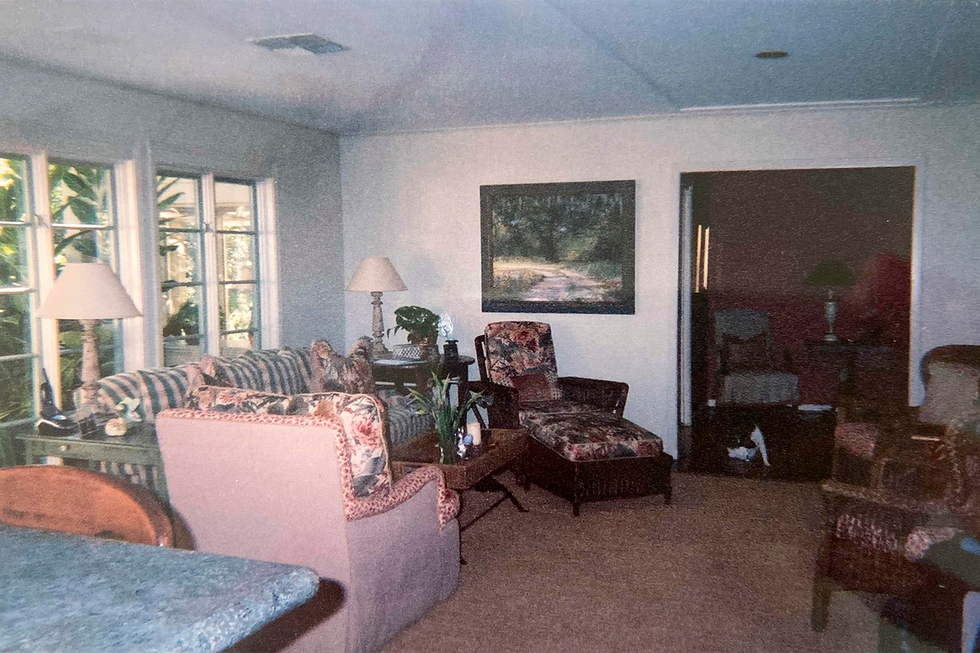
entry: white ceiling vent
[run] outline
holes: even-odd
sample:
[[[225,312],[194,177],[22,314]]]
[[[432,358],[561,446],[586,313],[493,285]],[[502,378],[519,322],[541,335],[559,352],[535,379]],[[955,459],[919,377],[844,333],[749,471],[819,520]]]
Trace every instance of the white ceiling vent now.
[[[349,48],[312,33],[301,34],[264,37],[249,40],[250,42],[273,51],[287,53],[291,50],[302,50],[317,55],[341,52]]]

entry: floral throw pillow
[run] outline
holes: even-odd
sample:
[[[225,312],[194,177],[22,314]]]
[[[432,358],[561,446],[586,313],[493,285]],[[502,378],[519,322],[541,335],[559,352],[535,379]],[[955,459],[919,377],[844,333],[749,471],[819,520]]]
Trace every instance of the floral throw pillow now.
[[[392,478],[386,440],[384,436],[385,411],[384,404],[372,395],[329,392],[296,395],[291,398],[289,415],[308,415],[337,418],[343,425],[355,496],[362,497],[389,492],[392,482]]]
[[[344,392],[354,394],[375,393],[375,385],[369,358],[363,350],[360,338],[356,343],[351,357],[345,357],[338,353],[325,340],[319,339],[312,343],[312,376],[309,386],[310,392]]]
[[[528,402],[549,401],[562,399],[561,392],[557,385],[557,375],[550,373],[537,373],[535,374],[526,374],[517,376],[512,379],[513,386],[518,394],[518,401],[522,403]]]
[[[192,390],[184,400],[183,408],[214,412],[264,414],[281,415],[286,414],[290,403],[290,398],[287,396],[246,389],[202,385]]]

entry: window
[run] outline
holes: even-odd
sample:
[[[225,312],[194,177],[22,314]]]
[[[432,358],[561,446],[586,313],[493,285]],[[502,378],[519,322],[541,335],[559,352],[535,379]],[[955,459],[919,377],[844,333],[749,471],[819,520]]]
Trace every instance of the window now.
[[[33,271],[33,228],[30,218],[27,172],[28,168],[25,160],[13,158],[0,158],[0,422],[16,422],[29,419],[35,414],[35,391],[39,362],[33,329],[32,308],[36,303],[37,288]]]
[[[141,319],[99,322],[101,376],[156,364],[175,365],[199,360],[205,352],[235,355],[250,349],[278,346],[279,334],[273,180],[247,180],[177,172],[151,172],[146,182],[155,181],[158,243],[141,251],[140,189],[152,190],[138,180],[135,160],[106,164],[77,159],[0,152],[0,464],[10,460],[10,433],[31,428],[37,414],[42,370],[46,370],[57,403],[66,411],[74,410],[73,391],[80,386],[82,325],[74,320],[38,320],[35,312],[65,265],[76,262],[103,262],[116,272],[136,303],[156,323],[157,309],[143,306],[146,284],[159,284],[160,308],[158,327],[148,327]],[[159,335],[148,343],[145,338],[156,330]]]
[[[261,346],[260,284],[258,258],[257,188],[255,182],[215,178],[211,175],[193,176],[162,171],[156,178],[159,240],[159,273],[162,297],[161,319],[165,366],[199,359],[204,352],[213,352],[233,356]]]
[[[113,167],[65,161],[52,161],[48,166],[48,183],[51,221],[50,236],[52,243],[54,274],[58,275],[66,264],[80,262],[103,262],[118,272],[113,174]],[[62,407],[65,411],[74,408],[73,391],[81,385],[82,325],[76,320],[58,320],[59,363]],[[110,375],[122,369],[122,340],[119,336],[119,321],[100,321],[96,328],[99,336],[100,377]]]
[[[41,368],[46,367],[52,384],[65,410],[74,409],[72,391],[80,386],[81,326],[77,321],[60,320],[42,325],[33,313],[66,263],[100,261],[117,268],[117,236],[112,167],[73,161],[54,160],[46,164],[42,156],[32,163],[29,157],[0,157],[0,423],[7,427],[31,423],[36,414]],[[99,326],[101,374],[111,374],[122,367],[122,341],[118,334],[118,324],[102,322]],[[35,219],[32,207],[46,204],[51,219]]]

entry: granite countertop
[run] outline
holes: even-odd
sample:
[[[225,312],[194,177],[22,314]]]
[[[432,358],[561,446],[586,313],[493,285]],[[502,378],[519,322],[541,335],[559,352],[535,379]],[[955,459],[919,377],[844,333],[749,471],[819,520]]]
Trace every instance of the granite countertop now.
[[[224,649],[311,598],[318,590],[320,580],[314,570],[296,566],[69,535],[0,525],[0,651],[138,651],[142,653],[187,651],[206,652]]]

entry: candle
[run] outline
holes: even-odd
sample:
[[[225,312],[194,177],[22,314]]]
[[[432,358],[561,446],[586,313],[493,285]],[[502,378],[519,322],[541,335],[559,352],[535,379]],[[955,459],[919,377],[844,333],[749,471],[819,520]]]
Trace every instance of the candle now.
[[[472,444],[475,446],[479,446],[481,443],[481,431],[480,426],[478,422],[468,422],[466,428],[467,433],[472,436],[473,439]]]

